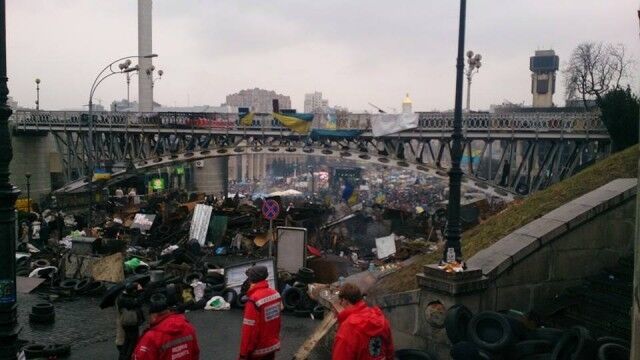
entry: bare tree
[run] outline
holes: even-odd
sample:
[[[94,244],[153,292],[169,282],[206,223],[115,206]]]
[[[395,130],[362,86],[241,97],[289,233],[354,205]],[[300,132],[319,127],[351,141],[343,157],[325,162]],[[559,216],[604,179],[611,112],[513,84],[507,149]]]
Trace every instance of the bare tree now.
[[[578,45],[573,51],[563,71],[567,98],[572,99],[581,98],[586,108],[588,99],[601,100],[603,95],[610,90],[621,88],[621,82],[629,78],[632,61],[626,55],[625,47],[621,44],[614,45],[590,42],[585,42]]]

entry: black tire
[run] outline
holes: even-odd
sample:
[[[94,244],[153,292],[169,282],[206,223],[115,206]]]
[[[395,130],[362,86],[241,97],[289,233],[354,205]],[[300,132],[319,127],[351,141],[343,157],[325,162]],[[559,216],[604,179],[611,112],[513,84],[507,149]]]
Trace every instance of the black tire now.
[[[621,338],[609,336],[603,336],[605,337],[601,337],[596,340],[599,349],[602,345],[609,343],[612,343],[621,345],[625,347],[630,348],[630,342],[627,340]]]
[[[395,351],[395,358],[399,360],[437,360],[432,355],[424,351],[415,349],[400,349]]]
[[[74,290],[76,285],[79,283],[79,280],[75,279],[68,279],[61,282],[60,281],[59,287],[64,290]]]
[[[222,292],[221,296],[224,298],[226,302],[232,305],[236,303],[238,295],[236,291],[235,290],[230,288],[225,288]]]
[[[555,345],[562,337],[564,333],[564,331],[560,329],[554,328],[548,328],[540,327],[542,328],[537,328],[530,331],[527,335],[527,340],[545,340],[550,342]]]
[[[133,273],[137,275],[145,275],[149,273],[150,269],[151,268],[147,265],[141,264],[135,268],[133,269]]]
[[[38,268],[43,267],[50,266],[50,262],[48,260],[44,259],[38,259],[33,262],[33,264],[34,268]]]
[[[554,346],[550,341],[544,340],[526,340],[514,344],[512,348],[509,352],[509,358],[515,360],[519,360],[527,358],[532,355],[547,354],[553,350]]]
[[[455,344],[461,341],[464,341],[468,339],[467,330],[469,322],[473,316],[472,312],[465,306],[460,303],[449,308],[444,321],[447,336],[452,344]]]
[[[16,271],[16,276],[28,277],[31,271],[27,268],[21,268],[17,270]]]
[[[626,360],[630,358],[630,352],[629,348],[619,344],[613,343],[607,343],[603,345],[598,349],[598,360]]]
[[[23,349],[26,359],[34,359],[41,358],[45,356],[45,351],[44,351],[46,347],[44,345],[36,344],[27,344]]]
[[[58,356],[62,357],[70,355],[71,349],[70,345],[66,344],[53,344],[51,345],[47,345],[44,350],[45,354],[45,356]]]
[[[33,306],[32,307],[32,313],[40,315],[46,315],[54,313],[54,307],[52,303],[39,303]]]
[[[321,305],[318,305],[314,307],[312,311],[315,320],[320,320],[324,319],[325,312],[328,310],[327,308]]]
[[[90,286],[92,282],[91,279],[81,279],[74,287],[74,291],[79,294],[84,294]]]
[[[202,279],[202,275],[201,273],[193,272],[184,276],[183,281],[184,284],[190,286],[192,281],[195,279],[201,280]]]
[[[495,312],[487,311],[475,315],[469,322],[467,333],[470,340],[481,348],[493,352],[498,352],[510,346],[514,341],[514,335],[510,321],[503,315]]]
[[[223,283],[221,284],[209,285],[209,287],[212,291],[217,292],[222,292],[225,288],[225,284]]]
[[[202,281],[208,284],[215,285],[223,284],[224,286],[225,280],[224,275],[216,273],[210,273],[212,274],[207,274]]]
[[[544,354],[539,354],[528,356],[522,359],[523,360],[551,360],[552,358],[552,354],[550,353],[546,353]]]
[[[589,332],[586,328],[579,326],[575,326],[565,333],[561,339],[558,342],[553,350],[551,358],[554,360],[563,360],[568,359],[573,360],[594,358],[592,356],[596,351],[596,344]]]
[[[302,290],[298,288],[294,287],[290,287],[283,292],[282,297],[284,308],[290,311],[295,310],[303,300],[304,294]]]
[[[103,294],[106,290],[106,286],[104,282],[100,281],[95,281],[90,284],[86,290],[85,294],[91,296],[98,296]]]
[[[42,324],[51,324],[55,322],[55,313],[47,314],[38,314],[30,313],[29,316],[29,320],[31,323]]]
[[[300,268],[297,274],[297,279],[302,282],[309,283],[313,282],[315,277],[315,273],[312,269],[304,267],[303,267],[301,268]]]
[[[236,300],[232,305],[238,308],[244,308],[246,303],[248,302],[248,298],[245,294],[244,296],[236,296]]]

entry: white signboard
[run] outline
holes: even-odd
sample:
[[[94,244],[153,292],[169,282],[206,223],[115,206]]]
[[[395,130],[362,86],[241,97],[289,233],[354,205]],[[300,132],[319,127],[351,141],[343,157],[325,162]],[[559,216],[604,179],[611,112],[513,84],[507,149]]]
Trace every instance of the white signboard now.
[[[383,259],[396,253],[395,238],[395,234],[392,233],[391,235],[384,237],[376,238],[376,242],[377,254],[378,259]]]
[[[268,275],[267,280],[271,288],[277,290],[275,279],[275,265],[273,259],[265,259],[231,266],[225,268],[225,275],[226,287],[234,289],[238,293],[240,293],[240,289],[247,277],[245,273],[250,268],[257,265],[265,266],[268,271]]]
[[[301,267],[305,267],[306,261],[306,254],[307,232],[307,228],[289,227],[277,227],[277,268],[284,270],[290,273],[297,273]]]
[[[205,243],[210,220],[213,207],[211,206],[201,204],[197,204],[195,208],[190,228],[189,239],[197,239],[200,245],[203,246]]]

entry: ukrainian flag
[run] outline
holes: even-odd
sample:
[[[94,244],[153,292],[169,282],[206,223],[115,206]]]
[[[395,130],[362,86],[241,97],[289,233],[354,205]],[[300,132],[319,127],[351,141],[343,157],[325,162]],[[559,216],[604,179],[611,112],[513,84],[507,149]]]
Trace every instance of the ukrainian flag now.
[[[252,126],[253,124],[254,117],[255,113],[254,112],[250,112],[245,115],[241,117],[240,122],[241,125],[246,126]]]
[[[103,180],[109,180],[111,177],[111,173],[104,169],[95,169],[92,179],[92,181]]]
[[[301,113],[284,115],[279,113],[272,113],[273,117],[286,127],[293,131],[298,133],[305,134],[310,131],[313,118],[313,114]]]

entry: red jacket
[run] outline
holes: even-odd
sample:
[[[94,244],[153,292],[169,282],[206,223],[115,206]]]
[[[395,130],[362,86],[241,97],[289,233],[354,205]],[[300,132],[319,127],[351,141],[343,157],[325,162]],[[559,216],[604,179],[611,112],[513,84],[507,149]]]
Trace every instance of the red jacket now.
[[[244,308],[244,314],[242,330],[240,354],[239,358],[254,359],[276,352],[280,349],[280,339],[281,315],[282,305],[280,295],[276,290],[270,289],[267,281],[264,280],[254,284],[248,291],[247,294],[249,298]]]
[[[132,358],[134,360],[199,360],[200,352],[196,335],[195,330],[185,317],[181,314],[170,313],[157,319],[143,335],[137,345]]]
[[[393,342],[390,327],[388,322],[379,308],[375,307],[369,307],[364,301],[360,301],[352,306],[345,309],[338,314],[339,327],[335,339],[332,360],[394,360],[394,355]]]

